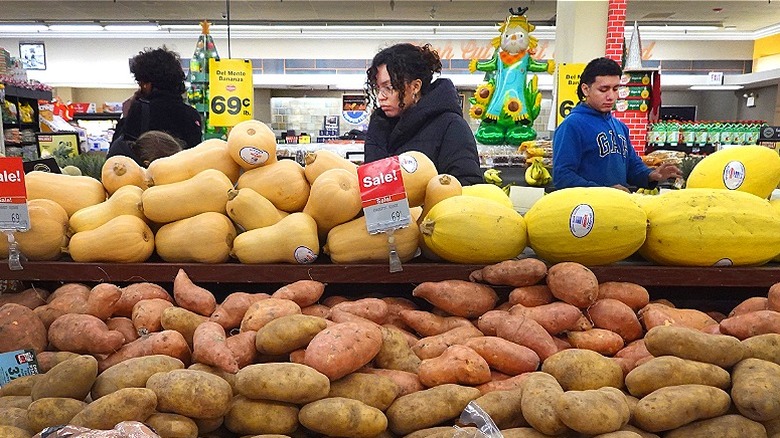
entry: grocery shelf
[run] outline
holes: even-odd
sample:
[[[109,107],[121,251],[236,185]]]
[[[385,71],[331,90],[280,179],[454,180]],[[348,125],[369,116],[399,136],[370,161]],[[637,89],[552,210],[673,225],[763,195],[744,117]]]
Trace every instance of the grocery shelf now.
[[[146,281],[155,282],[171,282],[180,268],[184,269],[194,282],[207,283],[236,283],[240,284],[287,283],[302,279],[312,279],[328,283],[345,284],[418,284],[425,281],[438,281],[450,279],[467,280],[469,273],[483,265],[465,265],[417,261],[404,264],[403,272],[390,273],[386,265],[367,264],[337,265],[325,261],[307,265],[269,264],[265,265],[252,265],[236,263],[210,264],[184,263],[163,263],[153,262],[124,264],[110,263],[78,263],[70,261],[51,262],[23,262],[23,270],[11,271],[6,263],[0,266],[0,278],[33,281],[132,282]],[[605,266],[595,266],[591,268],[600,281],[625,281],[638,283],[646,287],[706,287],[729,288],[767,288],[780,280],[780,264],[771,264],[760,267],[671,267],[654,265],[644,262],[628,261]]]

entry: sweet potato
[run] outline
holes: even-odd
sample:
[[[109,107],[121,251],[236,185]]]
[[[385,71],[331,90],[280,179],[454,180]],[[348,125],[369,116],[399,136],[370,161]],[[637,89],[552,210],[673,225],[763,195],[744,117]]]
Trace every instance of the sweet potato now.
[[[421,359],[427,359],[436,357],[443,353],[450,345],[461,344],[467,339],[473,337],[480,337],[484,334],[478,329],[472,325],[472,326],[457,327],[438,335],[421,338],[412,348],[415,354]]]
[[[780,282],[772,285],[769,290],[767,295],[768,301],[768,310],[780,311]]]
[[[193,283],[189,277],[183,269],[180,268],[174,280],[173,289],[173,293],[174,299],[177,305],[191,311],[204,316],[209,316],[216,310],[216,299],[210,291]]]
[[[291,300],[272,297],[264,300],[257,301],[248,308],[244,316],[240,325],[241,331],[256,331],[272,320],[282,316],[301,313],[301,309],[298,304]]]
[[[507,260],[491,265],[485,266],[484,268],[471,272],[469,279],[476,282],[483,282],[495,285],[518,287],[535,285],[543,279],[547,273],[547,267],[544,262],[533,258],[526,258],[519,260]]]
[[[525,373],[510,377],[505,375],[497,376],[495,372],[491,372],[492,380],[489,382],[477,386],[477,387],[482,395],[497,391],[508,391],[520,389],[523,382],[531,373]]]
[[[616,299],[608,298],[603,298],[596,301],[592,306],[587,309],[587,314],[594,327],[609,330],[615,332],[623,338],[625,342],[630,342],[642,337],[643,333],[642,327],[635,312],[626,304]]]
[[[305,364],[328,376],[331,380],[336,380],[364,366],[371,361],[381,348],[382,336],[381,329],[377,326],[363,323],[347,322],[333,325],[318,333],[312,340],[306,350],[305,359]]]
[[[286,299],[293,301],[301,307],[305,307],[317,303],[323,294],[326,284],[312,280],[300,280],[284,286],[274,292],[271,296],[275,298]],[[332,307],[332,304],[327,305]]]
[[[46,289],[31,287],[20,292],[14,293],[3,293],[0,297],[0,306],[9,303],[19,304],[32,309],[46,304],[49,293]]]
[[[97,317],[86,314],[65,314],[53,322],[48,331],[48,339],[52,346],[59,350],[90,354],[111,354],[118,350],[125,342],[124,335],[117,331],[109,330],[105,323]]]
[[[339,303],[331,308],[331,312],[336,311],[345,311],[362,317],[379,324],[384,323],[387,317],[388,311],[387,304],[382,300],[378,298],[363,298],[352,301],[347,301]]]
[[[413,289],[412,295],[424,299],[438,308],[443,310],[451,315],[460,316],[467,318],[475,318],[494,308],[498,300],[497,294],[490,286],[459,280],[447,280],[438,282],[424,282]]]
[[[70,313],[86,313],[88,300],[90,291],[85,285],[77,283],[73,283],[64,285],[57,289],[49,296],[47,305],[38,310],[42,311],[46,308],[59,310],[61,314]]]
[[[511,376],[534,371],[538,369],[540,362],[538,355],[529,348],[496,336],[484,336],[480,337],[470,338],[465,341],[464,345],[471,348],[484,358],[491,368]]]
[[[160,322],[164,330],[173,330],[178,332],[182,335],[189,346],[193,346],[193,336],[196,329],[201,323],[208,321],[208,318],[180,307],[175,306],[166,309],[162,312]]]
[[[717,323],[714,319],[705,313],[694,309],[679,309],[660,303],[651,303],[641,309],[638,314],[641,322],[645,328],[645,330],[649,330],[658,325],[668,325],[688,327],[693,329],[700,330],[704,327]]]
[[[197,362],[216,367],[226,372],[235,374],[239,369],[236,359],[231,350],[227,345],[225,331],[223,327],[215,322],[207,321],[199,325],[196,329],[193,336],[193,343],[192,360]]]
[[[327,297],[326,297],[322,300],[322,304],[328,307],[332,307],[339,303],[350,300],[346,297],[341,295],[332,295]]]
[[[132,321],[138,335],[142,336],[152,332],[156,332],[162,330],[161,318],[164,311],[168,308],[174,305],[168,300],[157,298],[152,299],[146,299],[139,301],[134,305],[132,315]]]
[[[388,305],[388,314],[385,323],[388,323],[403,329],[409,329],[402,320],[401,316],[401,312],[405,310],[417,310],[418,306],[409,299],[401,297],[382,297],[381,299]]]
[[[259,293],[255,294],[243,292],[233,292],[226,296],[222,303],[217,306],[214,312],[210,315],[210,320],[219,324],[226,330],[230,330],[239,327],[242,320],[248,308],[255,302],[270,297],[270,295],[263,293]]]
[[[174,302],[169,293],[162,287],[156,284],[147,282],[131,283],[122,289],[122,295],[116,305],[114,316],[118,316],[131,317],[133,306],[139,301],[143,299],[161,298]]]
[[[733,336],[741,340],[754,336],[771,333],[780,333],[780,313],[772,310],[761,310],[745,314],[739,315],[727,318],[720,322],[720,331],[724,334]]]
[[[447,348],[440,356],[423,360],[420,365],[418,373],[421,382],[424,386],[429,387],[450,383],[469,385],[477,385],[489,382],[491,378],[488,363],[474,350],[464,345],[454,345]]]
[[[258,355],[258,352],[255,347],[256,332],[252,331],[246,331],[230,336],[226,339],[226,343],[238,365],[239,369],[244,367],[253,363]]]
[[[59,297],[74,294],[81,296],[89,293],[90,288],[84,284],[80,283],[67,283],[62,285],[56,289],[49,295],[47,299],[47,303],[51,303]]]
[[[457,327],[468,326],[474,326],[468,319],[457,316],[448,317],[436,315],[430,312],[419,310],[401,310],[400,315],[401,319],[405,325],[409,327],[422,337],[437,335]]]
[[[736,306],[729,312],[728,317],[749,313],[760,310],[769,310],[769,302],[768,298],[764,297],[750,297],[740,303]]]
[[[508,310],[501,310],[495,309],[485,313],[478,318],[477,323],[477,327],[487,336],[495,336],[497,327],[509,314]]]
[[[616,358],[622,359],[626,362],[618,362],[622,364],[625,363],[627,367],[626,369],[629,371],[636,367],[639,360],[646,358],[653,358],[653,355],[647,350],[644,339],[639,339],[630,343],[613,355]]]
[[[186,365],[190,364],[191,356],[189,346],[181,333],[171,330],[164,330],[160,332],[156,332],[140,338],[123,346],[117,351],[99,362],[99,371],[101,372],[118,363],[131,358],[159,354],[164,354],[179,359]]]
[[[87,302],[86,313],[95,316],[104,321],[111,317],[115,313],[116,307],[122,295],[122,290],[116,285],[109,283],[100,283],[93,287],[88,294]]]
[[[508,311],[512,315],[523,316],[534,320],[547,330],[551,335],[556,335],[573,329],[574,326],[583,315],[579,308],[564,302],[556,302],[534,307],[526,307],[520,304],[515,305]]]
[[[301,313],[304,315],[315,316],[326,319],[330,316],[330,308],[324,305],[320,304],[315,304],[301,308]]]
[[[527,307],[532,307],[550,303],[554,301],[554,298],[550,289],[545,283],[541,285],[536,285],[520,287],[515,288],[509,293],[508,302],[512,305],[520,304]]]
[[[305,364],[305,349],[299,349],[294,351],[289,354],[289,362],[294,363],[301,364]]]
[[[23,349],[32,349],[37,353],[44,351],[47,345],[47,333],[46,328],[41,321],[31,309],[20,304],[8,303],[0,307],[0,353],[8,352]]]
[[[635,312],[646,306],[649,302],[649,292],[642,286],[634,283],[626,282],[605,282],[599,284],[598,299],[608,298],[615,299],[622,302],[632,308]]]
[[[548,272],[547,279],[547,284],[550,288],[552,295],[560,300],[568,303],[580,308],[586,308],[595,302],[598,297],[599,289],[598,280],[591,270],[581,264],[573,262],[562,262],[551,267]]]
[[[342,310],[334,306],[335,307],[331,309],[329,317],[329,321],[336,323],[351,322],[355,322],[368,324],[373,325],[379,327],[380,325],[375,322],[368,319],[362,316],[349,312]]]
[[[513,315],[509,315],[497,325],[496,334],[497,336],[527,347],[533,350],[543,362],[548,357],[557,352],[558,348],[554,341],[552,336],[537,322],[532,319],[520,316]]]
[[[595,351],[606,356],[612,356],[625,346],[625,342],[622,337],[618,334],[609,330],[595,328],[587,331],[572,331],[567,333],[567,338],[573,347],[581,349],[585,349]]]
[[[55,320],[66,313],[62,309],[55,308],[49,305],[45,305],[43,306],[39,306],[33,309],[35,316],[39,319],[47,330],[51,324]]]

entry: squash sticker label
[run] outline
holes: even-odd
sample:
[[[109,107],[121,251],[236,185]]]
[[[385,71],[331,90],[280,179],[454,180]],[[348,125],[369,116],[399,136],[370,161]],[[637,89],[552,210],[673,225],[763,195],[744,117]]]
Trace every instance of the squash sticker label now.
[[[294,253],[294,257],[296,261],[300,264],[308,264],[312,263],[317,259],[317,255],[309,248],[304,246],[300,246],[295,249]]]
[[[405,154],[398,155],[400,166],[408,173],[413,173],[417,170],[418,166],[417,160],[413,157]]]
[[[269,154],[267,151],[255,148],[256,147],[242,147],[239,152],[239,156],[246,162],[251,165],[257,165],[265,163],[269,158]]]
[[[731,161],[724,166],[723,177],[723,182],[726,188],[730,190],[736,190],[741,186],[745,179],[745,167],[743,163],[739,161]]]
[[[579,238],[587,236],[593,228],[595,215],[591,206],[586,204],[580,204],[574,208],[570,216],[570,231],[574,237]]]
[[[718,261],[712,266],[717,267],[723,267],[732,266],[733,264],[732,260],[728,258],[723,258]]]

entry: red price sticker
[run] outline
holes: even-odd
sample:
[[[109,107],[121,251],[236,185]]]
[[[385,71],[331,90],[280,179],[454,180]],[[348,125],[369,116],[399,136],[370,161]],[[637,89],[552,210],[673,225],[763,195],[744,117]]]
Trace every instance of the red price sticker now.
[[[26,202],[27,198],[25,184],[22,158],[18,157],[2,157],[0,160],[0,230],[5,230],[24,231],[29,229],[29,216]]]
[[[358,176],[360,183],[361,199],[366,221],[367,228],[370,234],[406,227],[412,222],[398,157],[394,156],[385,159],[365,164],[358,167]]]

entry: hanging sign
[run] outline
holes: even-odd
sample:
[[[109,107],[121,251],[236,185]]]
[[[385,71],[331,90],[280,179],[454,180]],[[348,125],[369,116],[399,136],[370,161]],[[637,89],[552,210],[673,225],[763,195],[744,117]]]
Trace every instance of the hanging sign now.
[[[398,155],[384,159],[365,164],[358,167],[358,178],[360,182],[361,199],[368,232],[372,234],[396,229],[408,226],[411,222],[411,216],[405,190]]]
[[[30,227],[25,185],[24,178],[23,161],[21,157],[0,157],[0,230],[5,231],[27,231]]]
[[[232,127],[242,121],[253,119],[253,107],[254,93],[251,61],[242,59],[209,59],[209,122],[211,126],[226,127]]]
[[[585,65],[580,63],[576,64],[562,63],[558,65],[558,69],[556,87],[557,98],[556,107],[556,126],[559,125],[579,101],[577,93],[581,74],[584,69]]]

